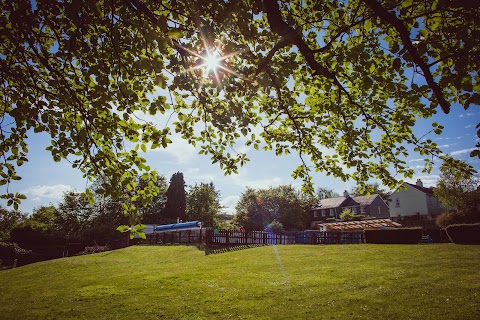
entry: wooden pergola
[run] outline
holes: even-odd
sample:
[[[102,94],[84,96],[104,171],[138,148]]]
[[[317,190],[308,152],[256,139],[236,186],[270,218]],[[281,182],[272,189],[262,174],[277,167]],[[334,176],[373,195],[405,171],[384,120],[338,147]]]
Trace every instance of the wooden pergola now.
[[[319,227],[323,228],[323,231],[361,231],[367,229],[372,229],[391,228],[402,227],[402,225],[389,219],[369,219],[371,220],[350,221],[336,222],[319,224]]]

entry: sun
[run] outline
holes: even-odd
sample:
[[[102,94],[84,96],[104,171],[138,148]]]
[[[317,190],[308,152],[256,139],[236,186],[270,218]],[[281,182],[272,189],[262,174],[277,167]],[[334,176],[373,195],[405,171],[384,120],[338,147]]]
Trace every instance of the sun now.
[[[215,71],[219,68],[221,59],[218,53],[219,52],[214,52],[210,53],[206,53],[208,54],[204,57],[203,56],[204,62],[203,64],[206,69],[206,71],[207,75],[210,71],[216,72]]]
[[[245,50],[241,50],[225,54],[221,50],[220,46],[213,47],[209,47],[204,43],[205,47],[203,51],[198,53],[176,42],[175,41],[175,46],[183,52],[185,52],[192,56],[196,57],[196,60],[192,63],[191,67],[186,70],[186,72],[193,72],[205,79],[209,79],[221,86],[221,82],[225,75],[230,74],[248,81],[249,80],[243,78],[240,74],[231,69],[227,60],[243,52]],[[196,72],[198,69],[200,73]]]

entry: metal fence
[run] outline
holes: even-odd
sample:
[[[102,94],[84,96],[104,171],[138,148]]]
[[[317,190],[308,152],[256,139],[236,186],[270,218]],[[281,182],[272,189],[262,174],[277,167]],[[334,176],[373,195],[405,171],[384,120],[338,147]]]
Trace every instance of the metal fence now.
[[[146,243],[153,244],[180,244],[205,243],[208,245],[257,245],[280,244],[347,244],[364,243],[365,239],[363,231],[334,231],[326,232],[310,230],[301,232],[286,232],[279,234],[266,231],[244,231],[224,230],[198,229],[196,230],[183,230],[168,232],[154,233],[147,236]]]

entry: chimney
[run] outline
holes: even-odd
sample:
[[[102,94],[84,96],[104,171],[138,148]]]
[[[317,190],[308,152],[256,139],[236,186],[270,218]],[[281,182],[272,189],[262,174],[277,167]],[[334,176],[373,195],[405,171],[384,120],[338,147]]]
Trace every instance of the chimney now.
[[[423,187],[423,184],[421,180],[419,179],[417,179],[416,184],[418,186]]]
[[[345,190],[343,194],[345,198],[348,198],[349,197],[349,193]]]

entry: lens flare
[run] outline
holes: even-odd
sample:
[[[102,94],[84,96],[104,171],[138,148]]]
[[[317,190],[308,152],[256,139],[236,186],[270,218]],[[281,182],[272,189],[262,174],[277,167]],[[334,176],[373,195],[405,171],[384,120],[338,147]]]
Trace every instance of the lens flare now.
[[[211,71],[216,71],[220,64],[220,58],[217,52],[213,52],[208,54],[206,55],[208,56],[204,57],[204,65],[206,69],[206,73],[208,73]]]

